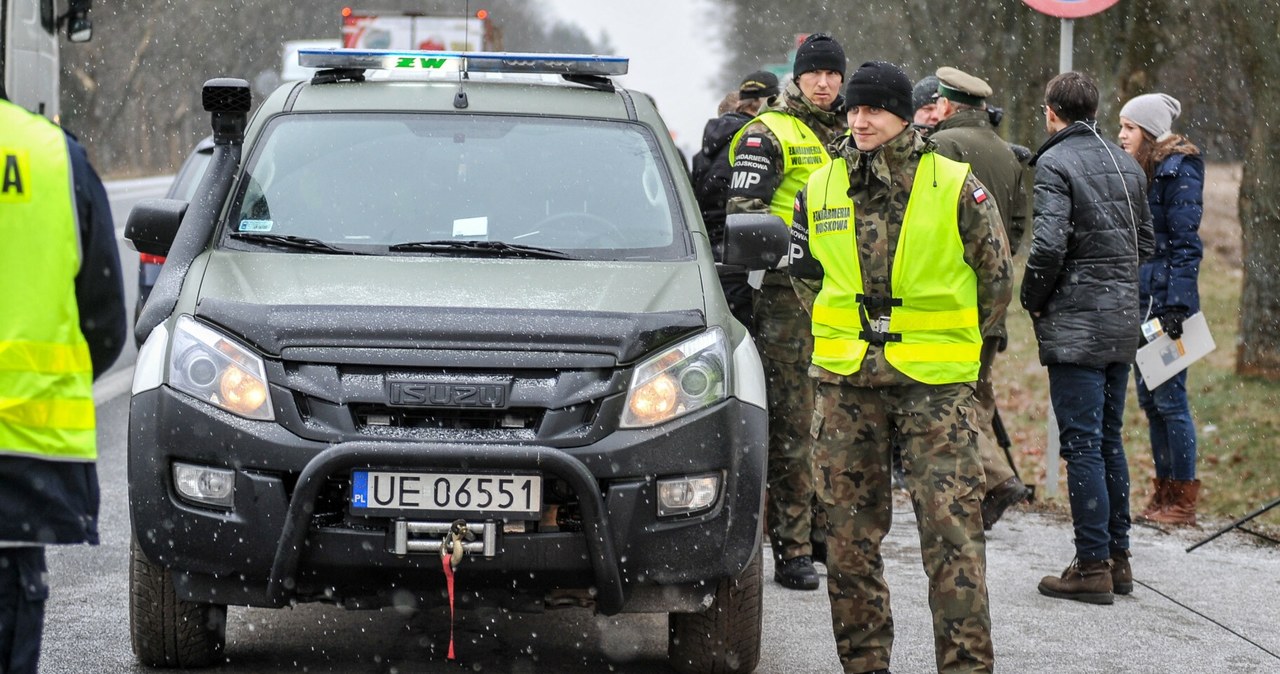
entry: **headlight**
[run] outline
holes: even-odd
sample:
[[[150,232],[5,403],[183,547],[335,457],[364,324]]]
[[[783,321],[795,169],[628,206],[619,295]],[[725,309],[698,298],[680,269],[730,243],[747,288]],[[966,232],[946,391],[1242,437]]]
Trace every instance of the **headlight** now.
[[[642,362],[636,368],[621,421],[621,428],[649,427],[706,407],[726,398],[730,389],[726,338],[721,328],[712,328]]]
[[[182,315],[176,323],[168,365],[169,383],[172,387],[225,410],[250,419],[272,420],[274,416],[262,359],[247,348],[187,315]]]

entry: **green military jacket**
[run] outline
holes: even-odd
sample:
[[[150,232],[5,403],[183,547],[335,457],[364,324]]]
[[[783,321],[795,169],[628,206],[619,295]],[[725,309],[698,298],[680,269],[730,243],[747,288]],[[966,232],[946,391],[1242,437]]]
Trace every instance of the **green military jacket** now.
[[[1027,202],[1024,184],[1025,167],[1019,162],[1007,143],[995,131],[985,110],[965,109],[938,123],[930,137],[940,154],[951,159],[970,164],[973,173],[991,194],[999,210],[1011,252],[1016,254],[1027,228]]]

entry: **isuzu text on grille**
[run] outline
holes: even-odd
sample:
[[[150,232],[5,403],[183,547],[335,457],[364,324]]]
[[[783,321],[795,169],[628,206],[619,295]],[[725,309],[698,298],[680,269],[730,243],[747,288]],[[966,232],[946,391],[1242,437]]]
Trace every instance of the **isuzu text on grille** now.
[[[498,408],[505,407],[507,388],[501,384],[466,384],[390,381],[388,385],[388,400],[391,405],[412,406],[484,407]]]

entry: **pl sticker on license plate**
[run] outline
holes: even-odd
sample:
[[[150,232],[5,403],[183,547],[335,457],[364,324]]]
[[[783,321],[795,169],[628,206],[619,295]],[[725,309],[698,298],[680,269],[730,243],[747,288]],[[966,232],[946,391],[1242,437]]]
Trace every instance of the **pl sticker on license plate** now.
[[[417,514],[434,514],[450,516],[461,513],[476,514],[495,514],[510,517],[538,519],[541,511],[541,477],[536,474],[497,474],[419,473],[384,471],[353,471],[352,476],[351,509],[353,513],[369,515],[413,512]]]

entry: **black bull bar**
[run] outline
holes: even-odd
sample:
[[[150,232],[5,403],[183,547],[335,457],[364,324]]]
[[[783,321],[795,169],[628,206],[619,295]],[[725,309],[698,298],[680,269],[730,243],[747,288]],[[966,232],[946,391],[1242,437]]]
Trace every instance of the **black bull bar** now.
[[[317,454],[302,471],[292,496],[268,580],[267,597],[274,605],[283,606],[288,601],[310,520],[308,509],[316,500],[328,477],[348,474],[353,469],[362,467],[409,468],[436,467],[528,470],[533,469],[553,474],[567,482],[578,496],[583,518],[583,531],[597,586],[596,610],[605,616],[620,613],[625,600],[623,585],[603,500],[597,480],[580,461],[565,452],[549,447],[518,445],[420,443],[357,441],[337,444]]]

